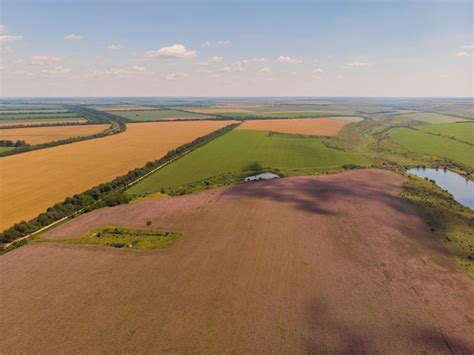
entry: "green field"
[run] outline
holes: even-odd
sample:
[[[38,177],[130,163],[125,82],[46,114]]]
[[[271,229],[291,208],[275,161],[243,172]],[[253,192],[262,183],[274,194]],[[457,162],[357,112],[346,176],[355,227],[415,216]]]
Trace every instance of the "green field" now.
[[[35,112],[33,113],[4,113],[0,114],[0,121],[10,120],[31,119],[50,119],[69,118],[73,118],[78,117],[76,113],[70,112],[63,112],[47,113],[43,113]]]
[[[83,117],[69,117],[63,118],[65,117],[50,118],[52,117],[45,118],[17,119],[0,119],[0,127],[2,124],[9,123],[15,123],[19,125],[23,125],[21,124],[27,125],[34,124],[39,122],[48,124],[49,123],[53,124],[57,122],[60,122],[64,120],[71,121],[76,121],[76,119],[79,123],[82,118]]]
[[[179,236],[178,233],[167,231],[162,231],[139,229],[135,229],[119,227],[106,227],[96,231],[77,238],[59,240],[55,240],[54,243],[82,245],[92,245],[105,246],[117,248],[123,248],[145,250],[166,248],[172,245]],[[46,239],[38,239],[37,242],[53,242]]]
[[[363,166],[370,166],[370,161],[360,155],[327,148],[319,138],[298,138],[286,135],[270,135],[266,132],[246,130],[233,130],[156,172],[129,189],[129,193],[138,194],[158,192],[163,188],[174,188],[205,179],[212,178],[222,174],[249,172],[278,169],[289,175],[308,174],[323,170],[339,169],[344,165],[353,164]]]
[[[440,114],[436,113],[428,113],[418,112],[420,113],[416,113],[404,114],[403,117],[408,118],[422,122],[431,123],[429,124],[451,123],[466,121],[470,121],[467,119],[453,116]]]
[[[396,143],[401,145],[410,151],[427,155],[443,157],[466,165],[474,169],[474,147],[464,143],[448,138],[425,133],[416,129],[404,128],[396,128],[391,130],[389,134],[391,139]]]
[[[8,151],[15,149],[15,147],[8,147],[0,146],[0,153]]]
[[[466,122],[464,123],[444,124],[432,125],[428,125],[417,127],[416,128],[421,131],[439,135],[447,137],[451,137],[458,140],[474,144],[474,122]]]
[[[214,116],[202,114],[185,112],[174,110],[139,110],[135,111],[121,111],[109,112],[115,115],[123,117],[129,119],[133,121],[156,121],[163,120],[186,119],[205,119],[214,118]]]

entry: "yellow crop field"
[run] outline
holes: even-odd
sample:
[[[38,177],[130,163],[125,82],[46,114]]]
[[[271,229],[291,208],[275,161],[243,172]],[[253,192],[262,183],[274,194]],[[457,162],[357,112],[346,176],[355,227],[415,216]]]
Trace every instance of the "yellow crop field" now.
[[[21,140],[25,140],[28,144],[33,145],[66,139],[71,137],[91,135],[102,131],[108,128],[109,124],[101,124],[99,125],[80,125],[62,126],[42,127],[20,128],[4,129],[0,130],[0,140],[10,140],[12,141]]]
[[[327,118],[301,119],[286,119],[264,120],[252,120],[246,121],[238,127],[238,129],[257,130],[269,131],[282,133],[324,136],[336,136],[342,128],[354,120],[349,117],[346,118],[342,117],[337,119]]]
[[[124,174],[136,167],[142,166],[148,161],[160,158],[170,150],[227,125],[232,122],[206,121],[195,121],[191,122],[130,123],[125,132],[117,135],[49,148],[0,158],[0,230],[3,230],[20,221],[32,219],[51,206],[67,197]]]

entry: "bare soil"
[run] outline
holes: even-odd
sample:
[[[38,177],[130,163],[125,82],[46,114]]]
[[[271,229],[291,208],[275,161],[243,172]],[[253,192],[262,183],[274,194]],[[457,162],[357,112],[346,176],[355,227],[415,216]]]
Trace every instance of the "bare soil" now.
[[[182,231],[185,236],[169,249],[158,251],[137,251],[87,246],[65,246],[52,243],[22,247],[0,257],[1,283],[0,350],[6,353],[78,353],[117,352],[150,353],[162,352],[313,353],[471,353],[474,349],[474,326],[467,321],[474,318],[474,284],[455,264],[411,206],[399,196],[404,177],[393,173],[376,169],[352,171],[330,176],[289,178],[249,183],[192,195],[107,208],[83,215],[49,232],[46,237],[52,239],[69,238],[106,225],[144,227],[149,219],[152,227]]]

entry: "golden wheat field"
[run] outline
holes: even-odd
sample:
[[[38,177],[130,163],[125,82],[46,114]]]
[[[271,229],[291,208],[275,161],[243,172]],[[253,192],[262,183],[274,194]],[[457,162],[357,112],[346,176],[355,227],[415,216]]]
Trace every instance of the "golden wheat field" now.
[[[97,125],[81,125],[42,127],[16,128],[0,130],[0,140],[9,140],[13,141],[22,140],[26,141],[28,144],[33,145],[66,139],[72,137],[91,135],[102,131],[108,128],[109,124],[101,124]]]
[[[352,122],[354,118],[348,117],[342,117],[337,119],[325,118],[303,119],[285,119],[263,120],[252,120],[246,121],[238,127],[238,129],[257,130],[277,132],[281,133],[326,136],[336,136],[343,127]]]
[[[0,217],[0,231],[20,221],[33,218],[51,206],[67,197],[124,174],[134,168],[142,166],[148,161],[160,158],[170,150],[229,124],[230,122],[207,121],[188,122],[137,123],[127,125],[127,130],[121,134],[14,155],[0,158]]]

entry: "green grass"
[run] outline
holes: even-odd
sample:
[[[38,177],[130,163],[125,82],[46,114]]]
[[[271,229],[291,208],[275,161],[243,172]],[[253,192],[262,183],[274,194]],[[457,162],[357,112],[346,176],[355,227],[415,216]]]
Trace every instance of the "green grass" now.
[[[69,120],[67,121],[78,120],[78,121],[83,118],[81,117],[75,116],[77,117],[56,117],[38,118],[32,119],[34,118],[26,119],[28,118],[18,119],[1,119],[0,117],[0,126],[5,123],[10,123],[25,124],[32,124],[38,122],[50,123],[54,123],[59,122],[63,120]]]
[[[368,166],[370,161],[358,154],[344,152],[326,147],[319,138],[302,137],[298,138],[287,135],[270,135],[266,132],[246,130],[234,130],[188,154],[146,178],[129,189],[128,193],[139,194],[158,192],[162,189],[174,188],[202,180],[231,173],[238,174],[240,179],[246,175],[241,172],[253,172],[267,170],[279,170],[288,175],[299,175],[340,169],[344,165],[352,164],[362,166]],[[230,178],[223,178],[232,182]]]
[[[9,151],[15,149],[15,147],[6,147],[0,146],[0,153],[2,152]]]
[[[138,110],[136,111],[119,111],[111,112],[112,114],[124,117],[133,121],[157,121],[162,120],[185,119],[205,119],[214,118],[214,116],[202,114],[185,112],[173,110],[144,110],[142,111]]]
[[[30,119],[50,119],[69,118],[73,118],[78,117],[76,113],[70,112],[58,112],[56,113],[6,113],[0,115],[0,122],[7,120],[11,120]]]
[[[35,242],[51,242],[64,244],[85,245],[97,245],[118,248],[137,249],[142,250],[161,249],[171,246],[179,236],[177,232],[126,228],[120,227],[106,227],[99,230],[82,236],[77,238],[50,241],[52,240],[40,239]]]
[[[394,142],[401,145],[410,151],[417,153],[445,158],[456,161],[472,168],[474,168],[474,147],[455,140],[440,136],[425,133],[414,129],[406,128],[397,128],[390,130],[389,135]]]
[[[447,137],[451,137],[458,140],[474,144],[474,122],[465,122],[463,123],[446,124],[430,125],[420,126],[415,128],[421,131]]]
[[[435,113],[423,113],[419,112],[421,113],[416,113],[404,114],[403,117],[408,118],[422,122],[431,123],[429,124],[451,123],[465,121],[470,121],[467,119],[446,115]]]
[[[415,206],[433,232],[433,237],[445,246],[450,252],[457,264],[463,268],[472,279],[474,279],[474,259],[472,258],[474,251],[474,211],[457,203],[448,192],[444,191],[435,184],[420,178],[408,175],[408,180],[404,185],[402,196]]]

